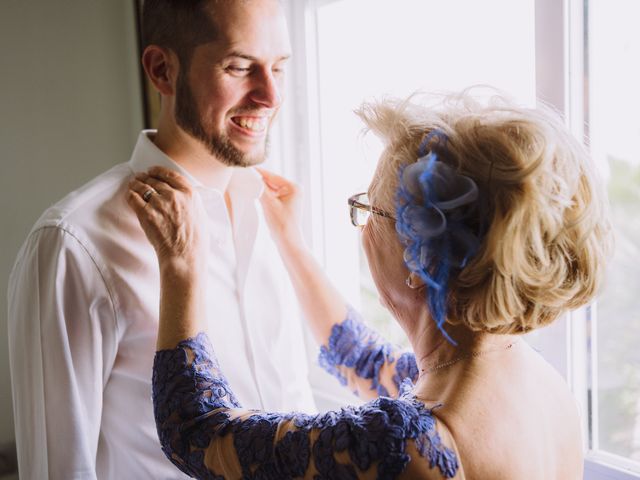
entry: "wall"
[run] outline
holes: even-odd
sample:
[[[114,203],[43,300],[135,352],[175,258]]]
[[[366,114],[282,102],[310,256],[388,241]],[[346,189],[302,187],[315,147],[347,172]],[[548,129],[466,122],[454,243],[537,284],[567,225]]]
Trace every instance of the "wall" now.
[[[0,5],[0,162],[0,395],[0,445],[14,439],[7,338],[6,299],[7,280],[17,252],[33,224],[45,208],[102,171],[128,159],[142,121],[133,3],[129,0],[28,0],[1,0]]]

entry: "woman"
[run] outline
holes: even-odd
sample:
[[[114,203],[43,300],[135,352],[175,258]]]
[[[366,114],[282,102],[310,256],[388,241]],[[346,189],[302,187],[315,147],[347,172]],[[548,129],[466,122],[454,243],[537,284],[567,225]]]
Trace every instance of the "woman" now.
[[[131,182],[130,202],[158,255],[162,281],[158,350],[154,366],[154,404],[159,435],[165,453],[181,470],[200,478],[355,478],[582,479],[582,446],[577,408],[563,379],[517,336],[553,322],[562,313],[591,301],[600,283],[610,233],[603,211],[604,200],[588,155],[554,115],[538,110],[518,108],[502,100],[485,107],[464,96],[449,98],[438,110],[405,102],[365,106],[359,113],[364,122],[387,143],[368,193],[350,198],[352,222],[363,226],[362,239],[373,277],[383,302],[408,335],[415,355],[397,352],[366,327],[335,291],[313,259],[299,230],[299,189],[281,177],[262,171],[266,189],[261,200],[269,226],[321,348],[320,363],[361,396],[374,399],[365,405],[314,416],[242,410],[220,370],[200,322],[205,316],[202,299],[206,232],[198,231],[200,209],[186,181],[175,173],[157,168]],[[143,198],[150,188],[159,192],[146,204]]]

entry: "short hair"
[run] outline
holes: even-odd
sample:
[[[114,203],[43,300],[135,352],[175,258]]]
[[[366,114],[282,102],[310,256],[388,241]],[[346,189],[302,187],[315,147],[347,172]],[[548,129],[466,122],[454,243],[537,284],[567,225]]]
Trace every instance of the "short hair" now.
[[[387,147],[381,159],[369,192],[372,203],[381,208],[391,209],[395,206],[400,168],[417,160],[418,147],[429,132],[437,130],[447,135],[447,155],[442,157],[460,173],[474,179],[487,205],[479,209],[487,218],[474,220],[488,226],[476,254],[463,269],[452,273],[449,283],[447,322],[464,325],[474,331],[508,334],[524,333],[549,324],[565,311],[582,306],[592,300],[602,283],[604,267],[612,245],[612,234],[606,211],[607,200],[595,166],[583,145],[573,137],[557,114],[549,108],[522,108],[500,95],[481,103],[466,91],[426,105],[416,103],[416,95],[404,101],[388,100],[363,105],[357,113],[369,128],[385,142]]]
[[[143,49],[150,45],[156,45],[172,50],[183,65],[188,65],[195,47],[215,40],[217,32],[211,13],[206,7],[211,4],[213,0],[144,0],[142,9],[141,22]]]

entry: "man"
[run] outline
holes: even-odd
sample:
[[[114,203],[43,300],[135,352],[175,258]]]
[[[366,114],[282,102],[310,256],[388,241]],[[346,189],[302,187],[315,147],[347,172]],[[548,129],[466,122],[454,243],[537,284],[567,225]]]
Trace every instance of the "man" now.
[[[207,214],[211,248],[208,283],[209,332],[222,367],[242,404],[251,409],[314,411],[314,406],[308,381],[301,330],[286,275],[262,219],[258,198],[263,187],[259,176],[250,166],[263,162],[269,129],[282,102],[283,70],[291,51],[284,17],[278,0],[146,0],[143,11],[143,30],[146,46],[142,58],[145,71],[161,95],[162,103],[158,132],[142,131],[130,161],[112,168],[46,211],[36,224],[20,252],[9,282],[9,334],[20,478],[105,479],[185,478],[161,453],[153,418],[150,383],[158,321],[159,281],[155,254],[124,198],[132,176],[158,164],[178,171],[190,179]],[[146,199],[162,192],[148,191]]]

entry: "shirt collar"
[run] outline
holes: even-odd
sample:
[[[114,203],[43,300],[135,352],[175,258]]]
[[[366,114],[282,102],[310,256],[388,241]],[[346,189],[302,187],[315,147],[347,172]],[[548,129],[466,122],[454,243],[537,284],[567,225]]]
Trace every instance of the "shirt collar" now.
[[[206,186],[163,152],[153,143],[152,139],[157,130],[143,130],[139,135],[129,163],[132,170],[136,173],[144,172],[153,166],[161,166],[177,172],[184,176],[201,194],[214,193],[222,195],[221,191]],[[262,193],[264,186],[259,173],[253,168],[233,167],[233,173],[228,186],[228,190],[232,200],[253,200],[259,198]]]

